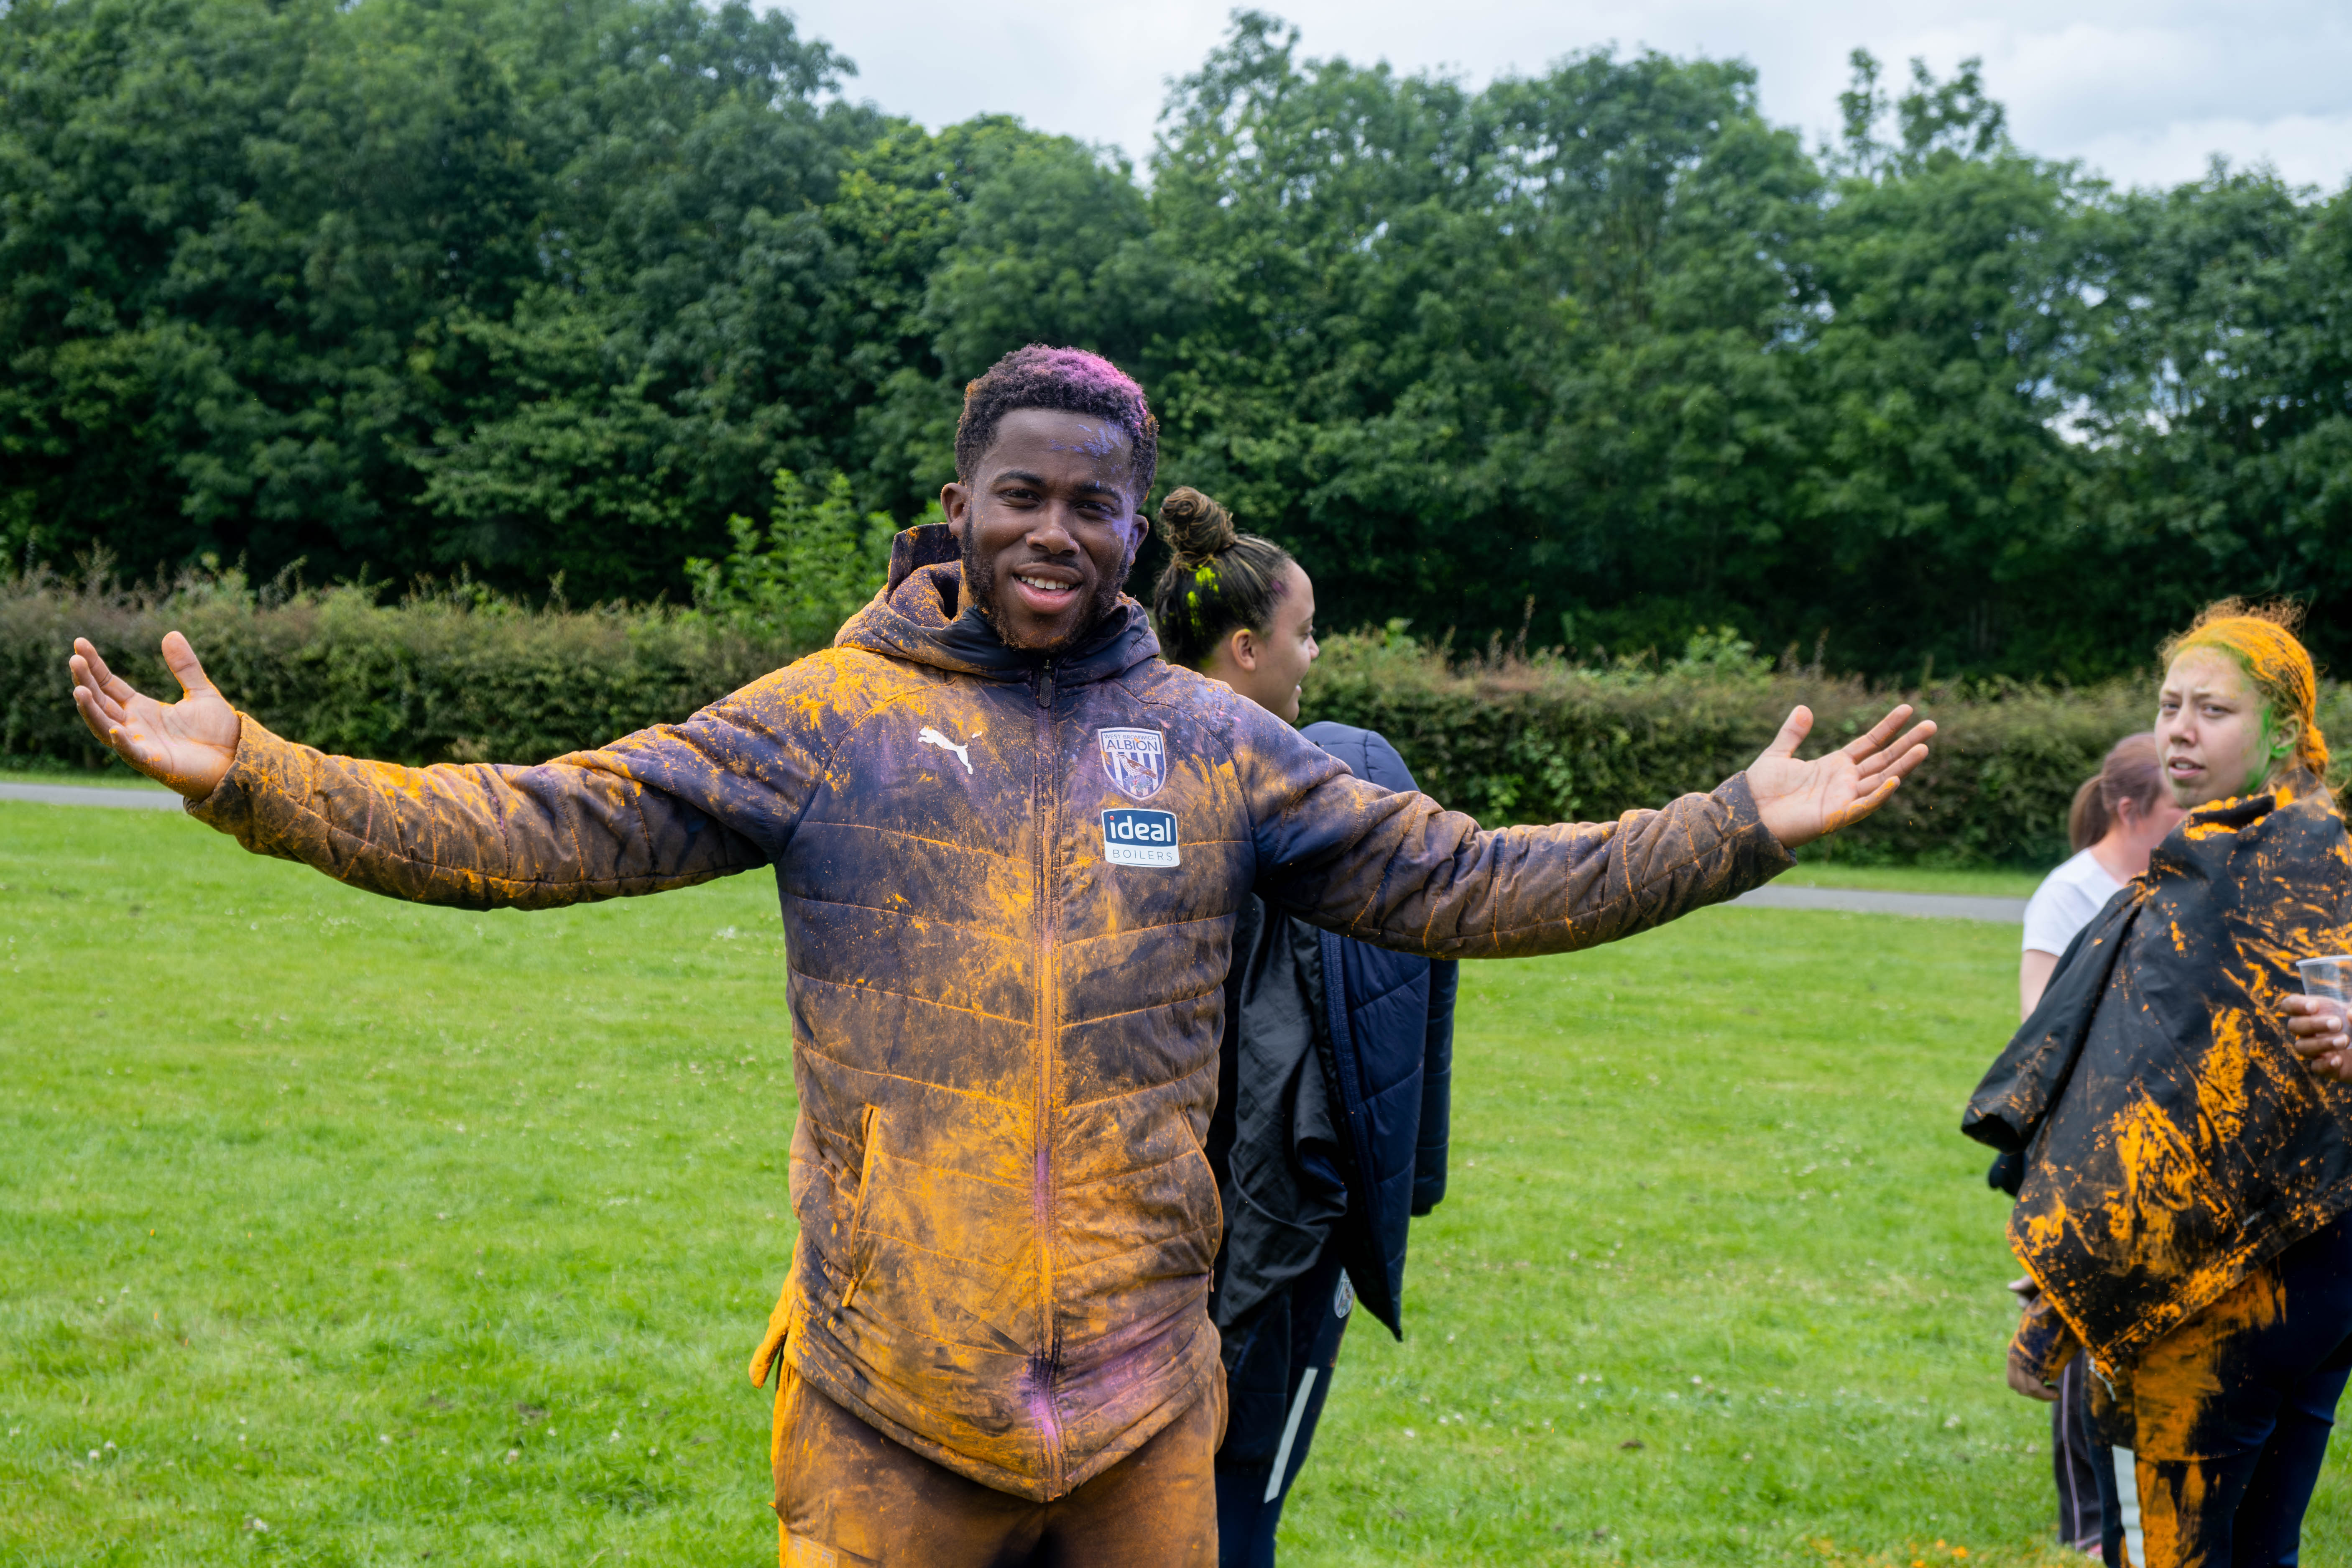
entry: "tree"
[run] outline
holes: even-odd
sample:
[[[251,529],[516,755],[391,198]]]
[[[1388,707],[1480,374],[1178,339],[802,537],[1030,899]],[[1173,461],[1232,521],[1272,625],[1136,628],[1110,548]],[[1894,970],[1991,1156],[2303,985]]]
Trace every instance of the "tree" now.
[[[920,518],[949,478],[962,385],[1005,350],[1035,340],[1093,347],[1142,376],[1162,417],[1164,482],[1197,484],[1302,556],[1326,622],[1562,642],[1594,658],[1727,634],[1874,674],[2098,675],[2137,666],[2161,630],[2226,592],[2311,598],[2316,646],[2334,648],[2352,491],[2352,191],[2324,201],[2259,169],[2135,194],[2016,148],[1974,61],[1940,81],[1916,62],[1898,89],[1858,50],[1838,142],[1815,151],[1762,117],[1747,65],[1593,50],[1486,85],[1301,55],[1295,29],[1250,11],[1169,97],[1145,184],[1104,152],[992,116],[931,132],[839,99],[849,61],[737,0],[16,0],[0,19],[0,545],[10,562],[66,560],[100,545],[140,574],[210,557],[326,577],[465,573],[504,592],[641,598],[713,592],[710,563],[776,556],[751,527],[783,472],[824,477],[807,516]]]
[[[2100,599],[2098,623],[2109,637],[2143,652],[2210,599],[2225,594],[2299,598],[2318,608],[2306,629],[2315,652],[2341,666],[2352,648],[2340,611],[2352,586],[2345,546],[2352,537],[2352,190],[2318,202],[2265,169],[2232,171],[2217,162],[2206,178],[2164,193],[2135,193],[2116,202],[2107,241],[2113,262],[2095,311],[2102,328],[2096,380],[2077,415],[2094,465],[2080,502],[2080,559],[2114,587]]]
[[[2008,141],[2000,108],[1984,98],[1976,60],[1940,85],[1916,61],[1911,89],[1893,105],[1899,139],[1881,143],[1874,133],[1887,109],[1873,59],[1856,50],[1854,88],[1843,98],[1847,133],[1836,161],[1844,173],[1804,262],[1819,290],[1818,319],[1806,347],[1806,398],[1817,419],[1780,586],[1810,596],[1843,661],[1877,669],[2004,668],[2026,673],[2082,662],[2085,651],[2046,589],[2063,558],[2071,490],[2080,477],[2082,454],[2053,429],[2074,384],[2086,325],[2082,292],[2095,270],[2086,219],[2104,193],[2071,169],[2022,155]]]

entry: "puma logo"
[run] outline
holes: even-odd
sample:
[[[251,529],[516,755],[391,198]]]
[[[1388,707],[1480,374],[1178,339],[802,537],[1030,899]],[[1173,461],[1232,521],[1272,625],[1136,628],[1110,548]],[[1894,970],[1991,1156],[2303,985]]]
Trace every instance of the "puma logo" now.
[[[919,744],[935,745],[956,755],[966,768],[968,774],[974,772],[969,757],[969,742],[960,744],[951,742],[939,730],[927,726],[920,730],[918,739]],[[974,730],[971,739],[978,740],[984,731]]]

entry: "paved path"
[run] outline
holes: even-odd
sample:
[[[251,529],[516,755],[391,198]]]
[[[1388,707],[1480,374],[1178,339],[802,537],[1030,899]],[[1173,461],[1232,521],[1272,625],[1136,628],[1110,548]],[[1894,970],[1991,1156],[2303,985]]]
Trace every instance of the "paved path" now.
[[[2024,900],[1992,897],[1946,895],[1843,889],[1768,885],[1733,901],[1738,907],[1838,911],[1971,920],[1996,923],[2022,924],[2026,903]]]
[[[0,783],[0,801],[16,801],[64,805],[85,805],[170,810],[180,810],[183,798],[174,792],[163,788],[85,786]]]
[[[1853,912],[1972,920],[1998,923],[2022,924],[2025,900],[1790,886],[1766,886],[1734,901],[1740,907]],[[173,792],[155,788],[78,786],[0,783],[0,799],[55,805],[178,810],[182,798]]]

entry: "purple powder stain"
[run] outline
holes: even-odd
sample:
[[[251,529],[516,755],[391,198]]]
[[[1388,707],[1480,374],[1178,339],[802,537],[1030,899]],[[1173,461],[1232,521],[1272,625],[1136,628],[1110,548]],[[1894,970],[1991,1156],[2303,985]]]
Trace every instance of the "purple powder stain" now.
[[[1048,449],[1059,451],[1076,451],[1090,458],[1100,458],[1113,455],[1120,443],[1128,439],[1126,432],[1114,426],[1082,426],[1089,434],[1087,438],[1071,443],[1053,443]]]

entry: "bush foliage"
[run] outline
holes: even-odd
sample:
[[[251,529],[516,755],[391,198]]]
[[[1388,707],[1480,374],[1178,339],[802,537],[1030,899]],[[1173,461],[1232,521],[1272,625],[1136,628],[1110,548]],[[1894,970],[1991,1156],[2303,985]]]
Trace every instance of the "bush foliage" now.
[[[2067,856],[2066,817],[2074,792],[2118,738],[2154,722],[2153,679],[2118,680],[2084,688],[1954,683],[1902,692],[1785,662],[1777,669],[1728,631],[1694,637],[1675,661],[1625,661],[1605,670],[1572,666],[1554,656],[1518,656],[1499,648],[1463,664],[1395,629],[1329,639],[1307,687],[1302,718],[1336,720],[1381,731],[1401,750],[1425,792],[1489,825],[1599,818],[1712,786],[1755,758],[1797,703],[1816,715],[1807,756],[1851,739],[1902,700],[1940,726],[1928,761],[1882,811],[1808,854],[1828,859],[1953,866],[2053,864]],[[2322,700],[2322,726],[2352,734],[2352,694],[2330,685]]]
[[[229,699],[280,733],[331,751],[404,761],[539,761],[679,717],[830,639],[763,627],[746,598],[802,611],[776,562],[807,567],[816,593],[845,593],[851,564],[871,546],[837,517],[841,560],[814,563],[780,531],[775,552],[747,551],[713,568],[706,600],[693,608],[527,608],[467,582],[419,588],[394,604],[364,585],[316,590],[193,574],[159,592],[36,572],[0,584],[0,751],[17,763],[99,766],[105,761],[73,711],[65,662],[74,635],[89,636],[125,678],[152,692],[175,689],[156,649],[166,630],[184,631]],[[1898,700],[1913,701],[1942,729],[1930,761],[1884,811],[1823,847],[1829,858],[1946,865],[2051,864],[2064,857],[2067,804],[2111,743],[2153,719],[2147,680],[2075,688],[1954,683],[1903,693],[1786,662],[1777,669],[1728,630],[1692,637],[1680,658],[1591,668],[1496,647],[1462,661],[1397,626],[1330,638],[1307,684],[1303,715],[1377,728],[1398,746],[1430,795],[1491,825],[1605,817],[1714,785],[1751,761],[1798,702],[1817,715],[1808,755],[1849,739]],[[2328,687],[2322,722],[2352,735],[2352,694]],[[813,503],[800,491],[780,497],[778,518]]]
[[[189,636],[215,682],[234,703],[281,734],[334,752],[406,762],[491,761],[534,763],[662,721],[674,720],[806,651],[781,638],[761,637],[712,615],[668,608],[528,609],[465,583],[419,590],[392,605],[363,585],[312,590],[252,586],[236,574],[186,577],[163,592],[125,590],[96,578],[75,583],[37,572],[0,586],[0,749],[12,758],[98,765],[103,757],[74,711],[66,662],[74,636],[88,636],[122,677],[152,693],[177,692],[157,648],[163,633],[175,628]]]

